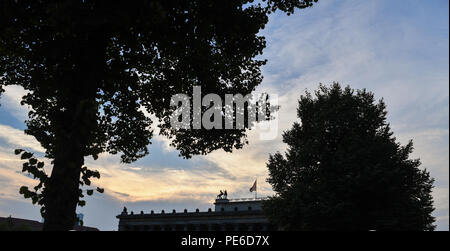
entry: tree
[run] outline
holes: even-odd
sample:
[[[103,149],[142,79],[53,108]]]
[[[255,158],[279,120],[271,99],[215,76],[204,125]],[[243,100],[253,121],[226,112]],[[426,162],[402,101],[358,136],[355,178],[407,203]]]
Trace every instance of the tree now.
[[[219,148],[229,152],[236,148],[240,148],[246,143],[245,130],[176,130],[170,127],[169,120],[174,108],[170,106],[170,96],[179,93],[189,93],[194,85],[200,85],[203,93],[240,93],[244,95],[251,93],[262,80],[260,68],[266,61],[256,59],[266,45],[264,37],[257,35],[267,22],[269,13],[279,10],[291,15],[295,9],[309,8],[316,0],[264,0],[257,4],[251,0],[233,1],[160,0],[124,1],[65,0],[61,1],[8,0],[0,2],[0,94],[7,85],[20,85],[30,93],[22,98],[22,103],[31,107],[25,132],[35,137],[46,150],[45,155],[53,164],[51,176],[47,176],[43,170],[43,162],[39,162],[31,153],[19,149],[15,152],[27,161],[23,169],[41,180],[32,192],[26,187],[21,188],[21,194],[42,206],[41,211],[45,219],[44,230],[67,230],[72,228],[76,219],[75,210],[77,205],[84,206],[80,185],[90,185],[90,177],[100,178],[100,173],[84,168],[84,157],[91,156],[95,159],[103,152],[114,154],[121,153],[121,162],[130,163],[148,154],[147,147],[151,142],[153,132],[149,129],[153,121],[144,112],[154,115],[159,124],[162,134],[173,140],[171,144],[179,150],[181,156],[188,158],[195,154],[206,154]]]
[[[321,85],[314,96],[308,92],[300,97],[297,114],[302,123],[294,123],[293,128],[283,133],[283,142],[289,145],[284,157],[280,152],[270,156],[267,166],[270,173],[268,180],[277,194],[263,205],[270,220],[286,230],[434,230],[434,217],[430,215],[434,210],[431,192],[434,181],[426,170],[419,169],[420,163],[419,159],[410,159],[409,155],[413,150],[412,140],[404,146],[397,142],[386,120],[386,106],[382,99],[376,103],[373,94],[364,90],[353,91],[350,87],[342,88],[337,82],[329,87]]]

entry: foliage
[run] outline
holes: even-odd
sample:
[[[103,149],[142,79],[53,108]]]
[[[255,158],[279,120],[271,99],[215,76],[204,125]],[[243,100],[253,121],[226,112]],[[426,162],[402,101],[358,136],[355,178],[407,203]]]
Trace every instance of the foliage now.
[[[44,197],[46,184],[48,181],[48,176],[45,172],[44,167],[45,163],[35,158],[32,153],[26,151],[22,149],[16,149],[15,152],[16,155],[21,155],[21,159],[28,161],[23,163],[23,167],[22,172],[27,173],[33,177],[31,178],[39,180],[39,182],[31,191],[27,186],[20,187],[19,193],[23,195],[25,199],[26,198],[32,199],[32,204],[36,204],[41,206],[40,210],[43,217],[45,214],[45,207],[43,197]],[[81,186],[85,185],[90,186],[91,184],[91,178],[100,178],[100,173],[97,171],[90,170],[85,166],[81,168],[82,177],[79,182]],[[85,206],[86,202],[81,198],[84,198],[83,190],[80,187],[79,192],[79,198],[78,205],[81,207]],[[94,189],[88,189],[85,191],[88,196],[92,196],[94,192]],[[96,191],[100,193],[104,193],[104,188],[96,187]]]
[[[251,93],[262,80],[260,68],[266,61],[258,58],[266,44],[265,38],[258,33],[267,23],[269,13],[279,10],[291,14],[298,8],[308,8],[317,0],[264,0],[257,3],[250,0],[223,1],[211,0],[155,0],[123,1],[67,0],[62,1],[42,0],[8,0],[0,2],[0,94],[7,85],[20,85],[29,93],[22,98],[22,104],[31,107],[25,132],[35,137],[45,149],[45,157],[52,160],[52,173],[42,184],[44,191],[41,195],[22,188],[23,194],[45,205],[45,230],[69,230],[76,220],[74,214],[77,204],[85,205],[79,198],[79,179],[86,183],[80,175],[83,171],[84,157],[91,156],[96,160],[101,153],[120,154],[122,163],[130,163],[147,155],[153,132],[150,127],[156,119],[159,123],[160,133],[171,139],[174,147],[179,150],[181,156],[188,158],[195,154],[206,154],[219,148],[229,152],[247,143],[245,130],[173,130],[168,121],[175,107],[170,107],[170,96],[180,93],[191,93],[193,85],[200,85],[203,93],[215,93],[221,96],[227,93],[239,93],[243,95]],[[35,174],[43,175],[30,166]]]
[[[288,230],[434,230],[434,218],[431,214],[434,210],[431,192],[434,181],[426,170],[419,169],[421,164],[419,159],[410,159],[409,155],[413,150],[412,141],[403,146],[397,142],[386,120],[386,107],[382,99],[375,104],[374,94],[363,90],[354,91],[349,87],[343,88],[336,83],[329,87],[321,85],[314,96],[308,92],[300,97],[297,114],[302,123],[294,123],[292,129],[284,132],[283,141],[289,146],[284,156],[279,153],[271,155],[267,165],[270,173],[268,181],[272,185],[276,195],[263,206],[271,221],[279,224],[280,228]]]

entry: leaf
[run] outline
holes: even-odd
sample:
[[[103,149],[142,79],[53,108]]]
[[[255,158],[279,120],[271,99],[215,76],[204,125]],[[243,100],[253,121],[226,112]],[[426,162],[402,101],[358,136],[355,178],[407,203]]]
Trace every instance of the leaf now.
[[[87,193],[87,195],[91,196],[93,194],[93,190],[91,189],[90,189],[86,191]]]
[[[24,151],[23,149],[15,149],[14,154],[17,155],[18,155]]]
[[[38,161],[36,158],[31,158],[30,157],[29,162],[31,165],[36,165]]]
[[[37,164],[37,168],[39,168],[39,169],[44,167],[44,162],[40,162],[38,163]]]
[[[24,163],[23,165],[22,172],[26,172],[29,171],[29,163]]]
[[[21,156],[21,159],[28,159],[32,157],[33,155],[33,154],[28,152],[24,152]]]
[[[27,186],[22,186],[21,188],[20,186],[19,192],[20,194],[24,194],[28,192],[29,191]]]

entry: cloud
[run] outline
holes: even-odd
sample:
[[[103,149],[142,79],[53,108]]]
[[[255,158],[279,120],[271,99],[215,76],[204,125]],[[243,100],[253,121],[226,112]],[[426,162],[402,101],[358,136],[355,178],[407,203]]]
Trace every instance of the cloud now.
[[[11,85],[13,86],[7,86],[4,88],[5,92],[2,96],[0,101],[2,106],[12,114],[19,120],[23,122],[24,121],[29,118],[27,117],[29,110],[28,106],[23,106],[20,104],[20,100],[21,102],[23,96],[27,94],[28,92],[23,89],[23,87],[15,85]]]
[[[104,154],[98,160],[94,161],[89,160],[85,162],[89,168],[97,170],[101,173],[102,178],[93,184],[106,188],[106,192],[110,193],[111,196],[123,201],[133,202],[151,200],[163,200],[169,198],[174,201],[189,198],[196,200],[210,201],[215,198],[216,193],[220,189],[228,189],[228,191],[235,189],[237,184],[246,187],[251,185],[253,177],[248,180],[244,181],[246,176],[241,173],[246,170],[235,169],[235,172],[231,174],[233,167],[226,169],[222,166],[218,166],[212,161],[204,161],[199,158],[195,160],[188,160],[194,162],[195,167],[188,169],[184,169],[176,167],[167,167],[157,163],[153,163],[145,166],[139,166],[135,165],[129,166],[119,164],[118,157]]]
[[[0,196],[1,200],[6,199],[10,200],[23,201],[22,195],[19,194],[19,188],[24,185],[31,187],[37,185],[37,181],[36,181],[20,172],[22,165],[23,161],[12,153],[6,149],[0,146],[0,183],[2,188]]]
[[[0,139],[2,139],[7,142],[5,143],[12,148],[14,147],[21,148],[25,148],[38,152],[45,152],[45,151],[41,146],[37,140],[32,136],[26,135],[23,130],[16,129],[9,126],[4,125],[0,124]]]

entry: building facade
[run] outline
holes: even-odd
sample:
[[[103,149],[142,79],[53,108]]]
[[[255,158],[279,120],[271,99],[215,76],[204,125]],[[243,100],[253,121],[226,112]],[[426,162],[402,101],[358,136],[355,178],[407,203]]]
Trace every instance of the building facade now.
[[[182,212],[177,212],[174,210],[170,212],[161,211],[161,213],[156,213],[153,211],[145,214],[142,210],[138,215],[133,212],[128,213],[126,209],[117,217],[119,220],[119,231],[260,231],[275,230],[273,226],[269,224],[262,211],[262,202],[265,198],[249,199],[237,199],[217,198],[214,204],[214,210],[210,209],[205,212],[200,212],[198,209],[194,212],[188,212],[186,209]]]

